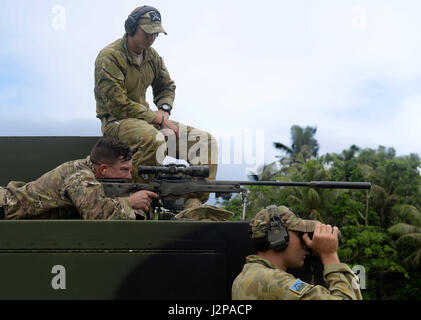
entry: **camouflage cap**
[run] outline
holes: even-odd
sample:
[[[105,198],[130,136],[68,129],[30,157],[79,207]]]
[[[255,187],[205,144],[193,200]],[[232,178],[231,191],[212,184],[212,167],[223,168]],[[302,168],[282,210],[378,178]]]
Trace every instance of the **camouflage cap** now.
[[[249,225],[250,229],[250,235],[252,239],[261,238],[266,236],[268,229],[270,225],[270,211],[272,210],[278,213],[280,219],[282,223],[287,229],[300,232],[309,233],[314,232],[315,225],[319,221],[311,220],[305,220],[300,218],[293,213],[290,209],[285,206],[275,207],[277,206],[271,206],[264,209],[257,213],[255,217],[251,220]]]
[[[168,34],[162,26],[162,21],[160,13],[157,11],[149,11],[140,17],[139,22],[139,26],[141,26],[142,30],[149,34],[161,33]]]

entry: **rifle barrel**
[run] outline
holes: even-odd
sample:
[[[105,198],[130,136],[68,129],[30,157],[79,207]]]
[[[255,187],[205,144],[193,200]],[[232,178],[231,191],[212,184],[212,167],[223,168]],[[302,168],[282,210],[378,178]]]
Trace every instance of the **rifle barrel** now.
[[[367,182],[346,182],[324,181],[298,182],[285,182],[275,181],[214,181],[220,184],[236,184],[246,186],[269,186],[292,187],[302,187],[325,188],[350,189],[362,189],[371,190],[371,183]]]

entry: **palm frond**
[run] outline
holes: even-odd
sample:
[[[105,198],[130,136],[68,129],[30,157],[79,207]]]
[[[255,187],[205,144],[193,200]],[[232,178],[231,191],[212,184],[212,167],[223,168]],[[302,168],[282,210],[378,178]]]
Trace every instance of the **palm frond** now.
[[[369,180],[375,173],[375,171],[371,166],[364,164],[360,165],[359,164],[359,168],[363,176],[366,180]]]
[[[293,195],[288,195],[287,200],[289,201],[287,202],[295,203],[301,205],[302,205],[303,201],[300,198]]]
[[[421,214],[419,210],[414,206],[410,205],[397,205],[392,208],[393,212],[408,222],[417,226],[421,227]]]
[[[419,233],[421,234],[421,228],[413,225],[411,225],[404,223],[399,223],[395,225],[394,225],[387,229],[390,234],[397,236],[403,236],[408,234]]]
[[[406,234],[400,237],[398,241],[401,242],[405,241],[405,244],[409,239],[411,243],[412,244],[416,246],[421,246],[421,233],[408,233],[410,234]]]
[[[276,149],[279,149],[286,152],[288,154],[293,154],[294,152],[291,148],[279,142],[274,142],[274,144],[273,144]]]
[[[320,203],[320,196],[318,192],[312,188],[309,188],[307,193],[308,197],[308,199],[313,207],[318,207],[318,206]]]
[[[421,248],[420,248],[412,254],[404,259],[403,261],[402,259],[402,264],[406,266],[407,267],[413,268],[417,268],[421,266]]]
[[[310,216],[314,219],[319,221],[323,223],[324,223],[324,221],[322,216],[320,212],[314,209],[313,208],[310,212]]]

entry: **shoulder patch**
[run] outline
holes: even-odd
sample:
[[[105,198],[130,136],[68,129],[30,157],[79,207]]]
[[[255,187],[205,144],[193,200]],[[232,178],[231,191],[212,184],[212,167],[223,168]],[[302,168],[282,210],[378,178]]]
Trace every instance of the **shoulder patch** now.
[[[301,296],[306,290],[310,285],[304,282],[299,279],[297,279],[297,280],[289,289],[295,293]]]

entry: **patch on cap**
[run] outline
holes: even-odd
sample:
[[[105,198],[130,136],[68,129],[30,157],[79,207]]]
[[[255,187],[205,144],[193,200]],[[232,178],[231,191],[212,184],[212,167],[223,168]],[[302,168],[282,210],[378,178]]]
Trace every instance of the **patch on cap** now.
[[[155,11],[151,11],[150,13],[149,11],[149,17],[151,21],[156,22],[156,21],[161,22],[161,16],[159,12]]]

